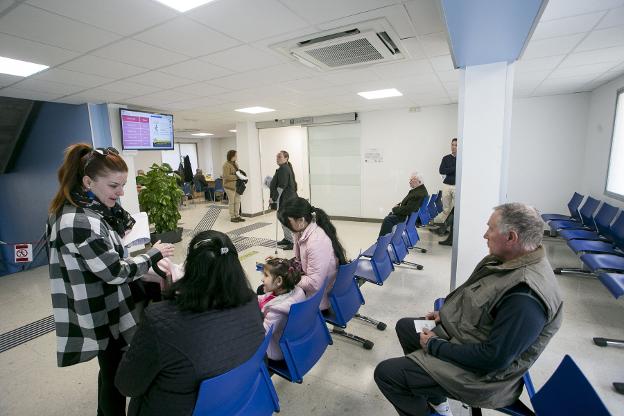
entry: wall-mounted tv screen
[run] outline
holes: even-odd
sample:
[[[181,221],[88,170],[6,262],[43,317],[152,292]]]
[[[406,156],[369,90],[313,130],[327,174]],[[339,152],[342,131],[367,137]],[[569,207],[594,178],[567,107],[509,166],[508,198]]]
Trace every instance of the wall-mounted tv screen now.
[[[174,138],[173,115],[146,112],[124,109],[120,109],[120,114],[122,138],[122,146],[124,150],[174,150]]]

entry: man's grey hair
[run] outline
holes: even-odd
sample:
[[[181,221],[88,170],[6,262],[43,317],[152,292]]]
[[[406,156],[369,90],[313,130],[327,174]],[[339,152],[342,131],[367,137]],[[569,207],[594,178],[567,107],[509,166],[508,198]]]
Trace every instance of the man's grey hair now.
[[[417,172],[412,172],[410,175],[410,180],[411,178],[415,178],[418,179],[422,184],[424,181],[421,173]]]
[[[524,250],[532,251],[541,245],[543,236],[544,223],[538,211],[533,207],[523,203],[515,202],[499,205],[493,209],[500,214],[498,227],[500,232],[505,234],[511,231],[515,231],[519,237],[519,242]]]

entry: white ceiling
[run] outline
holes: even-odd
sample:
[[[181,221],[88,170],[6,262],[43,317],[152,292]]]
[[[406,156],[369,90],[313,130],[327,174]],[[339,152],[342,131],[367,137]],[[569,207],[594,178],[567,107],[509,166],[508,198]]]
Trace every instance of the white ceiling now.
[[[176,129],[201,129],[220,137],[229,136],[237,121],[297,117],[324,114],[453,103],[457,101],[458,71],[453,69],[443,23],[434,0],[219,0],[183,14],[150,0],[5,0],[0,2],[0,55],[48,65],[52,68],[27,78],[0,75],[0,95],[75,104],[87,102],[113,102],[174,112]],[[515,94],[525,97],[593,90],[598,86],[624,73],[624,0],[550,0],[548,5],[517,67]],[[274,51],[268,46],[303,36],[384,16],[399,36],[408,56],[404,61],[353,69],[322,72],[309,68]],[[405,96],[371,101],[357,96],[356,92],[397,87]],[[232,110],[256,105],[274,108],[279,111],[262,115],[245,115]]]

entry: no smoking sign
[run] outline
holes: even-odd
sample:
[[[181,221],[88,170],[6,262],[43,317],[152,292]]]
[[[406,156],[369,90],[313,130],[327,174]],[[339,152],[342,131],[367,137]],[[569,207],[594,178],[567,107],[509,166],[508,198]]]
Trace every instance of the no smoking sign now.
[[[15,263],[21,263],[32,262],[32,244],[15,244]]]

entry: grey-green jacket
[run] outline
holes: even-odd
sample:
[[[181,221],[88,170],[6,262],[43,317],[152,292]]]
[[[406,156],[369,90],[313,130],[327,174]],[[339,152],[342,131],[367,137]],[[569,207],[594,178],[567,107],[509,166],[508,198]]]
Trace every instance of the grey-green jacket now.
[[[511,261],[503,263],[494,256],[487,256],[479,263],[470,277],[466,282],[448,295],[440,313],[441,321],[433,331],[439,336],[456,344],[481,343],[486,341],[493,327],[491,312],[505,293],[518,284],[525,283],[536,293],[546,308],[547,321],[536,341],[506,368],[479,375],[437,358],[419,349],[407,356],[417,363],[440,385],[453,397],[469,405],[487,408],[499,408],[513,403],[522,393],[522,377],[539,356],[561,325],[562,319],[562,302],[557,283],[542,246],[534,251]]]

